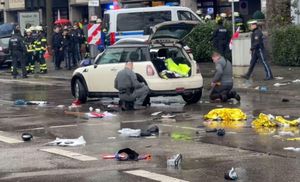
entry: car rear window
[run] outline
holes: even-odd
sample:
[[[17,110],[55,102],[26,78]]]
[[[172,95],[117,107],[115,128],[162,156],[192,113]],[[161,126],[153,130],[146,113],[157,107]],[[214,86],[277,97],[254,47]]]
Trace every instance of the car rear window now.
[[[0,38],[0,47],[4,48],[8,48],[9,40],[11,38],[8,37],[6,38]]]
[[[143,12],[131,13],[127,13],[119,14],[117,17],[117,30],[118,32],[123,31],[138,31],[142,30],[147,33],[144,35],[149,35],[148,31],[147,30],[151,27],[157,24],[167,21],[171,21],[171,11],[156,11],[154,12]]]
[[[98,64],[109,64],[120,63],[124,63],[128,61],[138,62],[147,61],[146,52],[147,54],[148,49],[146,48],[139,48],[133,47],[135,48],[109,48],[104,52],[102,56],[100,56],[96,62]],[[138,54],[138,59],[136,60],[130,60],[130,57],[131,53],[135,53],[134,52]]]

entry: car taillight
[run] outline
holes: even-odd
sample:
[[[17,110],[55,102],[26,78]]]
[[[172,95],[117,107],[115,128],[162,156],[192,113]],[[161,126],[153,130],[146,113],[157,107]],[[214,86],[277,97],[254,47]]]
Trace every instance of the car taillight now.
[[[110,35],[110,45],[113,45],[116,41],[116,37],[115,32],[111,32]]]
[[[146,69],[147,75],[148,76],[154,76],[155,72],[151,65],[147,65]]]
[[[197,66],[196,72],[197,74],[201,73],[200,66],[198,63]]]

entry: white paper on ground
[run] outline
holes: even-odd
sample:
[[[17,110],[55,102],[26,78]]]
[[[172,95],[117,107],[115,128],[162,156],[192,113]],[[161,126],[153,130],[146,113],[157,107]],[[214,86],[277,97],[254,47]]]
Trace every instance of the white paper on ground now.
[[[284,86],[288,85],[290,83],[275,83],[273,86],[277,87]]]
[[[279,76],[274,78],[277,80],[281,80],[285,78],[283,77],[281,77]]]
[[[300,83],[300,79],[296,79],[296,80],[291,81],[294,83]]]
[[[84,140],[83,136],[78,137],[80,138],[74,139],[67,139],[55,138],[57,139],[53,141],[46,144],[46,145],[55,146],[69,146],[71,147],[85,145],[86,143],[85,138]]]
[[[157,111],[159,112],[155,112],[150,115],[152,116],[156,116],[162,113],[162,111]]]
[[[293,133],[289,131],[285,132],[287,131],[280,131],[279,134],[281,136],[294,136],[294,133]]]
[[[102,114],[106,115],[103,117],[113,117],[117,115],[111,113],[107,111],[106,111]]]
[[[300,148],[291,147],[287,147],[283,149],[286,150],[297,152],[300,152]]]
[[[141,129],[136,129],[124,128],[120,129],[122,130],[118,130],[118,134],[119,132],[122,136],[133,137],[140,137],[141,135]]]

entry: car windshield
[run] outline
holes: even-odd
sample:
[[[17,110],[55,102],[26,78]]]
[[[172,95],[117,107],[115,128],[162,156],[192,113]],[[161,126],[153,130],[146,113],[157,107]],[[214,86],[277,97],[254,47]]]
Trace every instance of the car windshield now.
[[[146,53],[148,49],[146,47],[142,48],[138,47],[133,47],[127,48],[128,47],[116,48],[111,47],[113,48],[108,48],[103,54],[103,55],[99,57],[96,61],[96,64],[105,64],[120,63],[124,63],[128,61],[139,62],[143,61],[147,61],[146,57]],[[130,60],[130,55],[136,53],[137,53],[138,56],[137,56],[136,60]]]
[[[8,48],[9,39],[11,38],[7,37],[5,38],[0,38],[0,47],[4,48]]]
[[[152,38],[152,39],[165,38],[172,38],[176,39],[181,40],[191,32],[195,26],[196,25],[190,24],[186,24],[180,23],[182,24],[175,24],[159,27],[154,34]]]

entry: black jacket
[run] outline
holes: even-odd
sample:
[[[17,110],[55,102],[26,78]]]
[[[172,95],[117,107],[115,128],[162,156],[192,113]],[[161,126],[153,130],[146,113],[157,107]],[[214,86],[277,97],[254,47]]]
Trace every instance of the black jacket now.
[[[251,40],[251,49],[252,51],[262,49],[264,49],[263,36],[263,35],[262,31],[258,28],[257,28],[252,31]]]
[[[70,31],[70,35],[74,44],[81,44],[84,38],[83,32],[79,29],[74,30]]]
[[[213,40],[214,46],[217,46],[217,44],[226,44],[228,41],[228,31],[223,25],[219,25],[219,27],[214,31],[213,36]]]
[[[62,44],[64,51],[72,52],[73,50],[73,45],[74,45],[72,41],[70,36],[68,35],[64,36],[63,37]]]
[[[63,38],[61,34],[62,33],[57,33],[55,32],[52,37],[52,49],[53,47],[54,51],[58,51],[61,47],[62,49],[62,44]]]
[[[8,47],[9,49],[12,53],[17,52],[21,52],[25,53],[26,52],[26,48],[25,46],[22,38],[21,35],[17,34],[13,34],[9,41],[9,47]]]

